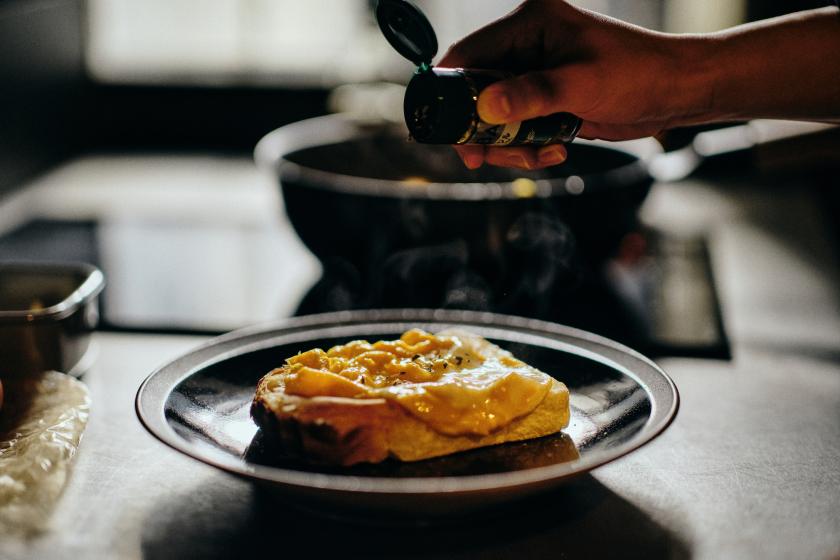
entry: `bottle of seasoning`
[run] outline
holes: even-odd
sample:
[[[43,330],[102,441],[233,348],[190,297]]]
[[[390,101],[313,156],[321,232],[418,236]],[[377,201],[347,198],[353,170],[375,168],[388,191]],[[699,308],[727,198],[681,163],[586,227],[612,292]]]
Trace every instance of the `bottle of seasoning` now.
[[[581,118],[569,113],[559,113],[525,121],[501,124],[488,124],[478,117],[477,100],[481,91],[490,84],[511,76],[503,72],[473,69],[432,67],[431,62],[438,49],[436,35],[427,18],[416,6],[405,0],[379,0],[376,9],[376,16],[381,30],[388,41],[400,54],[418,66],[407,87],[404,100],[404,114],[406,123],[412,138],[421,143],[442,144],[480,144],[505,146],[524,145],[540,145],[571,142],[577,134],[582,123]]]

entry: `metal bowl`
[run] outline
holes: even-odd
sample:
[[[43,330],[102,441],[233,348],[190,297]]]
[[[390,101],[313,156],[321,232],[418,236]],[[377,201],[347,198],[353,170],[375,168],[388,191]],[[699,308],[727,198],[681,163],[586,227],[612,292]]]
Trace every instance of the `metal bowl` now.
[[[257,483],[289,503],[327,515],[392,522],[440,518],[472,512],[540,493],[641,447],[662,432],[675,416],[679,397],[671,379],[651,361],[624,346],[597,335],[551,323],[516,317],[473,312],[412,309],[332,313],[296,318],[277,325],[239,330],[215,339],[158,369],[144,381],[136,397],[137,412],[145,427],[165,444],[191,457]],[[288,356],[313,347],[325,347],[355,339],[394,338],[414,326],[435,332],[453,326],[469,329],[512,351],[516,356],[565,382],[571,391],[571,423],[564,433],[539,439],[484,448],[415,463],[388,462],[337,470],[280,458],[263,451],[259,432],[248,414],[258,379]]]
[[[99,319],[97,296],[104,287],[104,276],[96,267],[81,263],[41,263],[8,262],[0,264],[0,361],[3,365],[0,374],[4,378],[26,376],[48,370],[55,370],[79,376],[88,366],[86,358],[90,343],[90,336]]]

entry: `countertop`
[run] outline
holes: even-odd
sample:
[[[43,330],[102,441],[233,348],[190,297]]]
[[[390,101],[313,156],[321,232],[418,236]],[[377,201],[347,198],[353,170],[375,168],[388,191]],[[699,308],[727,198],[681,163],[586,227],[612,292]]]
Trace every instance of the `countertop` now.
[[[686,182],[656,186],[643,211],[645,221],[676,230],[702,229],[708,233],[726,324],[733,348],[733,361],[664,358],[657,362],[672,376],[681,393],[681,407],[674,424],[652,443],[534,502],[530,510],[419,530],[368,528],[313,518],[266,498],[257,487],[172,451],[146,433],[134,414],[134,397],[139,384],[154,368],[202,342],[206,337],[99,332],[94,337],[100,355],[83,379],[92,392],[92,412],[71,479],[46,531],[28,539],[0,536],[0,559],[224,558],[252,554],[286,556],[300,548],[309,556],[469,558],[794,558],[835,559],[840,557],[840,302],[837,257],[825,238],[825,217],[805,189]]]

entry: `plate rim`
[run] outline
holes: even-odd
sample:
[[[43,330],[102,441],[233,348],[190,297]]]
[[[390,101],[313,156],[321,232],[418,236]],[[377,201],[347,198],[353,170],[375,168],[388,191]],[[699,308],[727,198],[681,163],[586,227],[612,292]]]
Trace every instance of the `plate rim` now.
[[[332,312],[295,317],[241,328],[208,340],[153,370],[141,383],[135,396],[135,411],[143,427],[154,437],[167,446],[196,460],[235,475],[266,483],[302,490],[317,490],[345,493],[423,495],[444,493],[450,495],[514,490],[530,486],[558,482],[587,472],[623,457],[655,439],[674,421],[680,405],[679,390],[669,375],[650,359],[623,344],[590,332],[556,323],[512,315],[470,311],[433,309],[375,309]],[[310,472],[249,463],[240,459],[202,452],[201,448],[178,435],[166,420],[165,406],[172,389],[199,370],[219,361],[254,351],[260,346],[270,346],[273,339],[316,329],[351,327],[366,324],[443,323],[447,326],[477,327],[515,331],[531,336],[538,336],[574,347],[568,340],[585,343],[572,354],[593,354],[638,382],[648,394],[652,408],[640,435],[616,447],[594,453],[588,459],[501,473],[444,477],[417,477],[395,478]],[[647,368],[642,376],[622,364],[591,350],[588,346],[601,347]],[[167,389],[159,394],[152,393],[153,385],[162,382]],[[657,404],[656,395],[670,401]]]

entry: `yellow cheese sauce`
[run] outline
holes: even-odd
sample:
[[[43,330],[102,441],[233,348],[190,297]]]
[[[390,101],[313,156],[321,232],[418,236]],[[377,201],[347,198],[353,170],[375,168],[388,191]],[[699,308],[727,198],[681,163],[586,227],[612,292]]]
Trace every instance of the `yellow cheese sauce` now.
[[[286,360],[288,371],[284,380],[286,393],[307,397],[330,396],[357,398],[385,398],[399,404],[408,412],[438,432],[449,435],[485,435],[532,411],[543,399],[551,387],[551,377],[525,364],[506,352],[495,352],[493,356],[483,356],[473,342],[451,335],[434,335],[414,328],[403,334],[399,340],[377,342],[355,341],[324,351],[320,349],[309,350]]]

